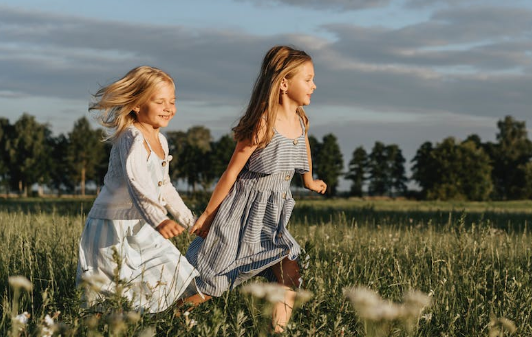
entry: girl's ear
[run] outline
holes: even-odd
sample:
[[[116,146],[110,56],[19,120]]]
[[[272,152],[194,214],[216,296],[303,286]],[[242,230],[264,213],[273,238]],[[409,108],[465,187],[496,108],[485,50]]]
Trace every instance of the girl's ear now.
[[[283,78],[280,85],[280,90],[284,92],[285,91],[287,91],[288,87],[288,82],[286,78]]]
[[[133,108],[132,111],[133,111],[138,114],[140,110],[140,106],[137,106]]]

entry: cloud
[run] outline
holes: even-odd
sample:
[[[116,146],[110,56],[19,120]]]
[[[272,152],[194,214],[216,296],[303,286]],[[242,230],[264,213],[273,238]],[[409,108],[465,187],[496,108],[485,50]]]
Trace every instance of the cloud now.
[[[330,0],[326,1],[318,0],[274,0],[266,3],[260,0],[237,0],[239,1],[252,3],[257,6],[262,6],[285,5],[310,9],[320,10],[341,11],[348,10],[346,11],[365,9],[369,8],[384,7],[390,4],[392,0]]]
[[[227,111],[235,111],[235,116],[240,113],[248,98],[264,53],[272,46],[278,44],[291,44],[308,51],[315,61],[317,90],[312,102],[322,111],[338,108],[351,109],[355,115],[363,110],[391,114],[412,113],[421,116],[439,114],[474,116],[496,118],[509,114],[520,120],[529,120],[532,103],[531,42],[532,11],[524,8],[476,7],[444,9],[437,11],[426,21],[398,28],[364,27],[351,24],[331,24],[321,27],[335,36],[334,40],[303,34],[254,35],[240,30],[192,29],[178,25],[153,25],[100,20],[0,7],[0,98],[12,95],[42,96],[87,101],[100,84],[106,84],[124,74],[130,69],[141,64],[150,64],[168,71],[176,79],[178,100],[186,102],[204,102],[205,109],[216,113],[216,107],[225,106],[227,120],[232,118]]]
[[[400,64],[406,66],[439,67],[470,67],[475,70],[503,70],[517,67],[530,68],[531,61],[530,54],[532,31],[532,10],[511,8],[484,7],[463,9],[443,10],[435,13],[430,20],[396,29],[377,27],[363,27],[352,25],[324,25],[323,28],[336,36],[335,50],[352,59],[375,64]]]

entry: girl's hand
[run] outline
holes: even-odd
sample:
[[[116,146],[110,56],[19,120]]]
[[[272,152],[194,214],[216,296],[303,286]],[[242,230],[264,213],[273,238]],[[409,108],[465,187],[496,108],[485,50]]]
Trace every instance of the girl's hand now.
[[[185,229],[182,227],[176,222],[172,220],[168,219],[162,222],[155,228],[165,239],[169,239],[173,237],[177,236],[183,233]]]
[[[315,179],[317,180],[313,180],[305,187],[310,190],[318,193],[323,194],[326,192],[327,186],[325,182],[319,179]]]
[[[212,223],[213,217],[210,217],[205,214],[207,213],[203,213],[196,221],[193,227],[190,229],[190,233],[196,234],[204,239],[205,239],[208,233]]]

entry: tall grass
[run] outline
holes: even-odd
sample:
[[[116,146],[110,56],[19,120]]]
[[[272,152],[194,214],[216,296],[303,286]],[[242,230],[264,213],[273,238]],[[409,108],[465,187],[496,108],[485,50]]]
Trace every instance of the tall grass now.
[[[387,336],[508,336],[514,324],[516,336],[532,336],[531,239],[527,229],[532,214],[523,209],[494,204],[483,209],[477,205],[455,207],[451,204],[429,208],[422,204],[397,205],[392,202],[305,202],[297,204],[289,229],[305,249],[302,259],[305,287],[312,295],[309,301],[296,310],[286,334],[290,336],[359,336],[372,335],[371,324],[346,295],[346,290],[362,287],[391,303],[402,303],[405,294],[413,290],[428,294],[432,303],[422,311],[413,329],[408,329],[398,321],[380,322],[381,334]],[[0,283],[1,305],[0,335],[42,336],[47,316],[54,317],[56,334],[79,336],[177,336],[255,336],[264,331],[269,318],[264,314],[266,303],[237,289],[202,305],[187,315],[175,315],[174,309],[155,315],[139,315],[120,308],[101,317],[79,308],[79,294],[74,285],[77,258],[77,246],[88,208],[84,201],[54,202],[43,203],[37,202],[3,204],[0,213],[0,275],[4,281]],[[24,275],[34,287],[31,291],[22,291],[18,296],[8,282],[8,276]],[[27,324],[13,332],[14,317],[26,311],[30,316]],[[173,241],[183,252],[194,237],[184,235]]]

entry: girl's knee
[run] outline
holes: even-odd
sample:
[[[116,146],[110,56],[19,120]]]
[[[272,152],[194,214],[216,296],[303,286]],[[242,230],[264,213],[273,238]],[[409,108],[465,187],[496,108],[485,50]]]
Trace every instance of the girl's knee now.
[[[288,287],[295,288],[299,288],[301,285],[301,277],[299,272],[299,268],[296,261],[284,260],[278,264],[274,266],[274,273],[277,279],[278,283]]]

